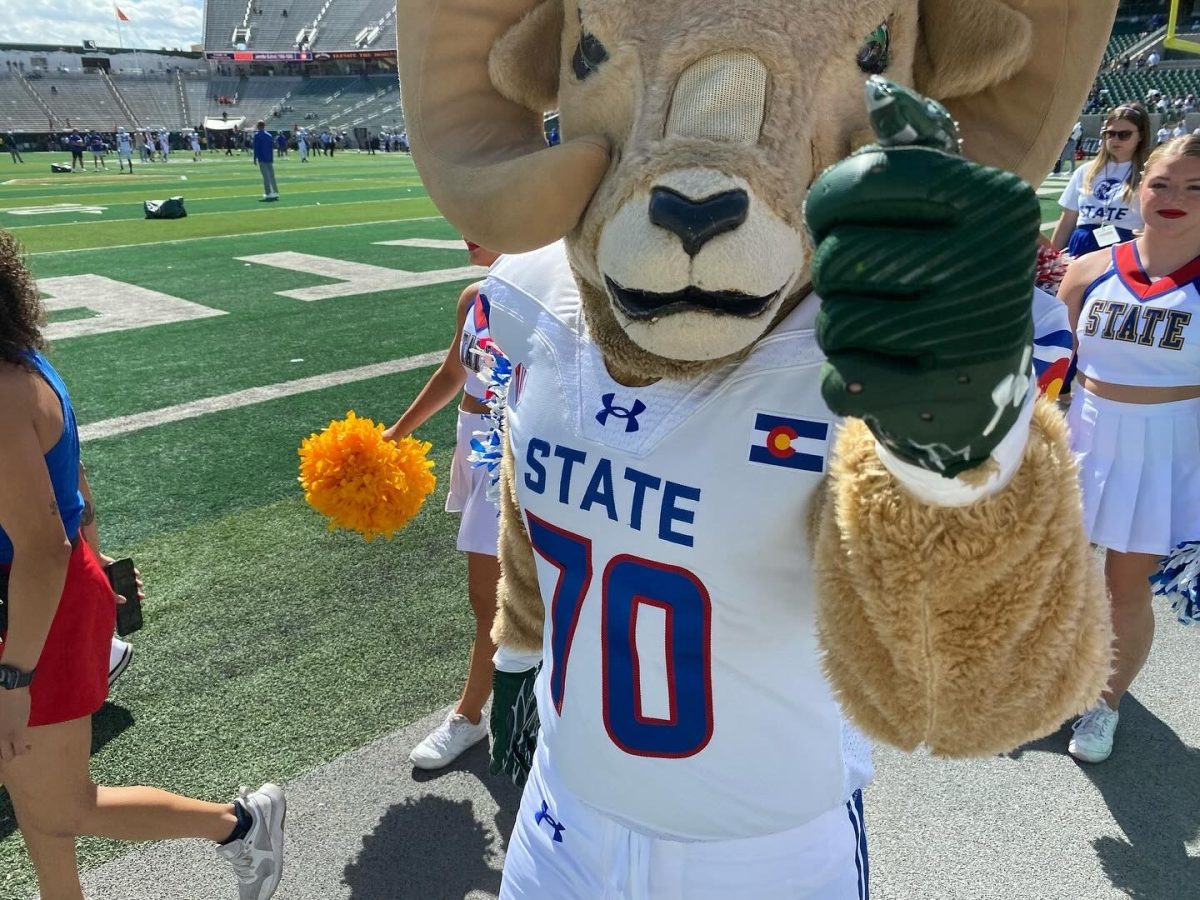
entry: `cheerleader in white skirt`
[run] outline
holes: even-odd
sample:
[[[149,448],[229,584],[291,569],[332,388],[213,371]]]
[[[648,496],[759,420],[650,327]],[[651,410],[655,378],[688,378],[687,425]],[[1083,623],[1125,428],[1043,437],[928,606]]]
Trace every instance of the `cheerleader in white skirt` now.
[[[497,650],[490,637],[500,571],[497,558],[498,510],[486,495],[489,473],[483,468],[473,467],[468,460],[472,433],[488,428],[488,409],[482,400],[487,385],[476,376],[480,368],[479,341],[488,335],[487,303],[477,282],[464,290],[458,300],[455,336],[444,360],[399,420],[383,434],[394,441],[410,434],[462,392],[459,407],[456,447],[452,467],[446,510],[462,514],[456,549],[467,553],[468,594],[477,623],[466,682],[461,697],[449,716],[410,753],[410,760],[417,768],[430,769],[442,768],[487,735],[487,724],[481,716],[492,687],[492,656]],[[499,255],[467,241],[470,264],[489,267]]]
[[[1078,258],[1071,266],[1058,293],[1067,303],[1077,345],[1079,377],[1069,415],[1072,444],[1079,462],[1085,521],[1092,542],[1106,549],[1105,574],[1112,605],[1116,656],[1114,673],[1101,700],[1075,724],[1069,752],[1083,761],[1101,762],[1111,754],[1121,699],[1148,658],[1154,630],[1149,579],[1165,555],[1181,542],[1200,540],[1200,175],[1200,137],[1190,135],[1163,143],[1149,158],[1137,193],[1145,228],[1139,237]]]

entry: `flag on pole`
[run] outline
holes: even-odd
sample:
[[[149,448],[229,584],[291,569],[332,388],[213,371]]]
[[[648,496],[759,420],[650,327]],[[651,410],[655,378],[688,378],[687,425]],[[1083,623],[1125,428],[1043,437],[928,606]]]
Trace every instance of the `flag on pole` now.
[[[115,6],[116,15],[118,20],[122,22],[127,22],[130,20],[126,15],[120,8]]]

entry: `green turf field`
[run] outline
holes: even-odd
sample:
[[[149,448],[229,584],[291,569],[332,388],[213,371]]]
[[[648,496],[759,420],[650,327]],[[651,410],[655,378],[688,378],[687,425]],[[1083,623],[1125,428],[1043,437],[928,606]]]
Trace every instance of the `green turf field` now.
[[[84,454],[95,489],[102,535],[110,553],[135,557],[147,584],[146,628],[135,637],[135,660],[96,722],[95,776],[104,783],[146,782],[213,799],[227,798],[240,786],[290,778],[442,705],[458,691],[473,627],[463,590],[465,566],[454,548],[455,518],[441,513],[454,432],[453,410],[445,410],[420,433],[434,444],[440,485],[419,518],[391,543],[329,533],[304,503],[296,483],[300,439],[351,409],[380,420],[396,418],[432,369],[420,368],[227,409],[85,441]],[[465,267],[464,251],[375,245],[402,238],[457,239],[431,207],[408,156],[352,154],[300,164],[294,157],[277,162],[281,201],[261,204],[258,171],[246,158],[209,157],[197,165],[184,153],[166,165],[136,166],[134,176],[90,172],[50,176],[47,154],[28,154],[25,166],[0,167],[0,225],[21,237],[39,280],[93,275],[112,280],[106,302],[119,302],[123,285],[135,285],[224,314],[55,340],[51,357],[71,386],[82,429],[132,414],[441,351],[450,343],[456,296],[469,277],[403,290],[389,289],[307,302],[275,293],[337,282],[332,278],[247,262],[234,258],[288,251],[416,273]],[[0,898],[25,898],[35,889],[6,798],[0,790]],[[141,201],[183,194],[189,218],[161,223],[142,219]],[[114,855],[118,844],[84,840],[80,858],[86,867]],[[101,318],[89,311],[86,304],[51,312],[52,327]],[[32,212],[60,204],[102,208],[99,212]]]
[[[261,181],[248,157],[207,156],[200,164],[181,152],[169,164],[137,165],[132,177],[109,171],[51,175],[51,154],[27,154],[25,166],[0,161],[0,225],[19,235],[51,304],[52,359],[72,387],[106,550],[137,559],[147,586],[146,628],[135,637],[135,659],[97,719],[93,774],[103,784],[148,783],[215,800],[229,798],[240,786],[287,780],[449,702],[460,688],[473,627],[464,589],[465,564],[453,548],[457,519],[442,512],[454,432],[454,410],[444,410],[419,435],[433,443],[440,485],[416,521],[389,543],[330,533],[304,503],[296,483],[298,442],[348,410],[391,422],[432,372],[431,359],[450,343],[456,297],[470,276],[428,276],[439,283],[403,288],[405,280],[467,265],[462,250],[380,243],[407,239],[454,241],[456,232],[436,215],[407,156],[346,154],[301,165],[295,155],[276,163],[281,201],[260,203]],[[0,899],[28,898],[35,887],[6,797],[0,789]],[[341,282],[313,271],[312,258],[377,267],[340,296],[309,300],[280,295]],[[145,221],[141,203],[182,194],[190,216],[178,221]],[[115,855],[123,845],[87,839],[79,851],[85,868]],[[286,252],[306,255],[307,272],[243,259]],[[1043,189],[1043,218],[1053,222],[1064,177]],[[395,372],[368,378],[348,370],[390,363]],[[176,316],[175,306],[195,317],[147,325],[147,315]],[[115,317],[125,326],[117,330],[76,333]],[[283,385],[265,400],[245,391]],[[129,286],[155,292],[134,304]],[[212,398],[211,412],[187,405]]]

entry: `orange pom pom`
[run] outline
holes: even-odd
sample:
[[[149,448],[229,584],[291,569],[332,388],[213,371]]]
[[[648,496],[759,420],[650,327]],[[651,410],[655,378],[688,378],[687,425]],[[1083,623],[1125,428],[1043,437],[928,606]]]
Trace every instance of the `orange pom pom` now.
[[[310,435],[299,447],[300,469],[299,481],[311,506],[329,519],[330,531],[338,527],[359,532],[369,541],[380,535],[389,539],[416,514],[435,485],[434,463],[428,456],[431,445],[411,437],[395,442],[383,438],[383,426],[350,411],[344,420],[333,421],[320,433]]]

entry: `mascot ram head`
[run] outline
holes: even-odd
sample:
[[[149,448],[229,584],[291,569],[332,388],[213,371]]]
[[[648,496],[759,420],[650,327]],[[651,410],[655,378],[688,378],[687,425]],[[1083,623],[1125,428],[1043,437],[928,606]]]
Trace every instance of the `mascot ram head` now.
[[[466,237],[503,252],[524,251],[565,237],[589,326],[616,378],[631,381],[695,375],[743,355],[807,294],[811,248],[802,217],[807,190],[821,171],[871,139],[861,86],[868,74],[879,73],[944,103],[959,121],[968,157],[1038,180],[1059,152],[1097,67],[1113,5],[1105,0],[676,0],[398,0],[398,24],[403,95],[411,149],[433,200]],[[541,112],[560,109],[562,146],[545,148]]]

